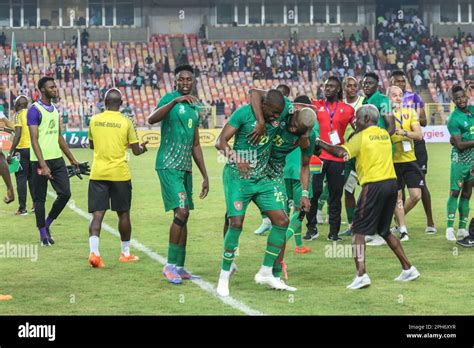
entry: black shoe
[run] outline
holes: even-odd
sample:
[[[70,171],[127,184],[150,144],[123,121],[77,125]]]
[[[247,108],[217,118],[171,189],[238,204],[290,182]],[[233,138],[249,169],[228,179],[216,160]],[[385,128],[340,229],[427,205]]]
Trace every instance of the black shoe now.
[[[455,243],[457,244],[464,247],[474,247],[474,238],[470,236],[468,236],[461,240],[459,240]]]
[[[55,243],[55,242],[51,235],[50,228],[48,228],[50,227],[46,228],[46,232],[48,241],[50,245],[56,244]]]
[[[302,239],[306,241],[311,241],[316,239],[319,237],[319,233],[317,229],[318,228],[313,227],[309,227],[307,231],[305,236]]]
[[[40,243],[42,247],[43,246],[51,246],[51,245],[47,237],[45,238],[43,238]]]
[[[328,235],[328,236],[327,240],[330,241],[336,242],[341,241],[342,241],[342,237],[341,239],[338,235]]]

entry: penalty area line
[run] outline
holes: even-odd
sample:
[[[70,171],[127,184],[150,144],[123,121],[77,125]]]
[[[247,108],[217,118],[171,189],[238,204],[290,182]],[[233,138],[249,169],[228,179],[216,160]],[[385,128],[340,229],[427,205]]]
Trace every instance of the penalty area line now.
[[[251,308],[242,302],[230,296],[226,297],[222,297],[218,295],[214,286],[210,283],[202,279],[192,279],[190,281],[197,285],[204,291],[216,298],[225,304],[247,315],[256,316],[266,315],[261,312]],[[132,238],[130,242],[131,246],[147,255],[149,257],[162,265],[166,265],[167,259],[136,240]],[[72,199],[68,204],[69,209],[70,209],[78,215],[90,222],[92,215],[81,209],[76,206],[74,201]],[[102,229],[108,232],[116,237],[120,238],[120,234],[118,230],[103,222],[102,225]],[[48,190],[48,195],[56,199],[56,194]]]

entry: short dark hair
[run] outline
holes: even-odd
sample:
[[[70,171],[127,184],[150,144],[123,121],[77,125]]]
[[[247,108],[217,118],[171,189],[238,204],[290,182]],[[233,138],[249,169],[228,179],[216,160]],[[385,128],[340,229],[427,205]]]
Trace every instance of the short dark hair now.
[[[46,82],[50,81],[54,81],[54,78],[46,76],[42,77],[38,82],[38,89],[41,90],[44,86]]]
[[[281,84],[277,86],[276,89],[281,89],[283,94],[283,95],[288,97],[290,94],[290,89],[287,85],[283,84]]]
[[[268,91],[266,95],[265,100],[267,104],[272,104],[272,105],[284,108],[285,104],[285,100],[283,94],[278,90],[276,89],[272,89]]]
[[[369,77],[374,79],[378,82],[377,83],[379,82],[379,78],[377,74],[373,72],[369,72],[365,74],[364,77],[365,78]]]
[[[406,76],[404,71],[400,70],[395,70],[391,73],[391,77],[400,76],[406,77],[404,76]]]
[[[188,64],[184,65],[183,65],[176,67],[174,72],[175,74],[176,75],[182,71],[188,71],[194,75],[194,70],[192,66]]]
[[[339,91],[337,96],[339,100],[342,100],[343,98],[343,89],[341,80],[336,76],[332,75],[328,77],[326,81],[332,80],[336,82],[337,83],[339,87]]]
[[[451,91],[452,95],[454,95],[454,93],[461,91],[465,92],[464,88],[461,85],[457,84],[452,86]]]
[[[297,96],[294,100],[295,103],[310,104],[312,104],[311,99],[306,95],[299,95],[301,96]]]

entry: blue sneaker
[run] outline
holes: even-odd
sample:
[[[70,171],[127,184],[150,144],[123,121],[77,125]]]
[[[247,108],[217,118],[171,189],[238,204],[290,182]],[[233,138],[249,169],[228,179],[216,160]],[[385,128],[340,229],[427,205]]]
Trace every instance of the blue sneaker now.
[[[177,270],[176,266],[169,265],[165,265],[162,272],[166,279],[172,284],[180,284],[182,283],[182,279]]]
[[[188,280],[199,279],[202,277],[198,277],[200,276],[190,274],[184,267],[182,268],[177,268],[177,273],[178,273],[182,280]]]
[[[272,225],[271,226],[271,222],[269,218],[264,218],[260,227],[256,230],[253,232],[257,235],[264,235],[265,232],[271,229]]]
[[[346,237],[348,236],[351,236],[352,232],[351,234],[351,229],[349,228],[340,234],[338,235]]]

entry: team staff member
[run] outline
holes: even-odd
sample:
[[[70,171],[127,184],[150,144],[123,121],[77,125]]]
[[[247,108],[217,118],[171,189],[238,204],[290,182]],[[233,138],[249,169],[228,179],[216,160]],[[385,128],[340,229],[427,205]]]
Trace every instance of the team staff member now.
[[[14,189],[12,183],[7,161],[4,155],[0,145],[0,174],[2,178],[5,183],[7,189],[7,193],[4,199],[4,203],[8,204],[14,201],[15,197],[14,196]],[[0,114],[0,130],[13,134],[14,124],[6,118],[2,111]]]
[[[344,171],[345,165],[343,160],[323,150],[319,157],[323,163],[321,173],[317,174],[313,174],[312,180],[313,196],[311,200],[311,208],[308,214],[308,232],[304,239],[311,239],[311,235],[317,235],[317,230],[316,225],[317,221],[316,217],[318,204],[318,200],[322,192],[325,175],[328,183],[329,197],[329,222],[330,228],[328,240],[337,241],[342,239],[338,235],[341,223],[341,201],[344,184]],[[354,116],[354,109],[349,105],[343,102],[342,89],[342,85],[339,79],[334,76],[330,76],[325,82],[324,89],[325,97],[321,100],[313,101],[313,105],[317,108],[317,119],[320,126],[320,135],[321,139],[334,145],[344,144],[344,134],[349,123],[353,128]]]
[[[209,183],[198,132],[199,116],[197,105],[198,99],[191,95],[195,82],[194,71],[190,65],[183,65],[175,68],[175,74],[177,90],[167,94],[160,100],[157,107],[148,118],[149,125],[161,122],[161,141],[156,160],[156,169],[160,180],[162,197],[166,211],[173,210],[174,215],[169,234],[168,260],[163,270],[164,277],[172,284],[181,284],[183,279],[191,279],[192,275],[187,272],[184,267],[186,254],[187,234],[187,223],[190,210],[194,209],[192,197],[192,160],[193,158],[203,177],[202,190],[199,198],[203,199],[207,196],[209,189]]]
[[[94,150],[94,158],[91,170],[88,194],[88,200],[89,212],[93,215],[89,228],[89,243],[90,247],[89,264],[96,268],[103,268],[104,264],[99,251],[99,239],[102,222],[106,212],[110,208],[117,213],[119,220],[119,230],[121,237],[121,254],[119,258],[119,262],[130,262],[137,261],[138,257],[130,253],[131,226],[130,213],[132,194],[131,176],[126,159],[126,151],[130,144],[134,155],[138,156],[146,152],[146,142],[140,145],[131,119],[119,112],[122,102],[122,95],[118,89],[112,88],[104,96],[106,111],[91,118],[89,129],[89,136],[90,148]]]
[[[58,90],[54,79],[50,77],[42,77],[38,82],[38,88],[41,93],[41,98],[30,107],[27,114],[27,123],[29,128],[32,150],[30,157],[32,163],[33,177],[32,182],[34,190],[33,195],[34,199],[36,222],[42,245],[47,246],[55,244],[50,231],[50,226],[63,210],[71,196],[70,185],[67,168],[62,155],[64,153],[72,165],[80,166],[70,151],[66,142],[61,134],[59,114],[51,99],[58,97]],[[48,179],[57,195],[46,220],[45,218],[45,204],[47,192]]]
[[[396,129],[395,134],[391,136],[395,149],[393,158],[396,174],[397,174],[398,194],[395,216],[399,227],[400,237],[401,242],[409,240],[408,231],[405,222],[405,217],[411,209],[413,209],[421,198],[421,189],[424,185],[423,175],[416,159],[414,148],[414,140],[418,140],[422,139],[422,133],[417,114],[413,108],[402,107],[403,93],[402,89],[396,86],[392,86],[386,91],[392,103],[394,117],[396,124]],[[402,193],[404,182],[409,189],[409,196],[403,203]]]
[[[15,135],[11,149],[7,158],[8,163],[11,163],[12,157],[17,154],[19,154],[20,160],[20,169],[15,173],[17,185],[17,190],[19,201],[19,208],[16,215],[27,215],[28,213],[26,208],[27,190],[28,185],[32,200],[34,200],[32,194],[33,190],[32,185],[32,168],[30,158],[30,136],[27,124],[27,118],[28,100],[26,96],[21,95],[15,99],[15,103],[14,105],[16,113]]]
[[[402,246],[398,238],[390,233],[390,225],[397,199],[397,188],[396,175],[393,164],[392,155],[392,145],[389,135],[386,130],[376,126],[380,120],[378,110],[372,105],[363,105],[356,113],[356,133],[347,144],[340,146],[331,145],[321,140],[317,140],[316,145],[337,157],[347,160],[356,157],[356,168],[362,190],[358,200],[352,227],[353,239],[353,248],[357,272],[355,279],[347,288],[352,289],[358,289],[370,286],[371,282],[365,267],[365,234],[376,233],[383,237],[399,260],[403,269],[400,275],[394,280],[401,281],[409,281],[418,278],[420,274],[415,267],[411,265],[405,254]]]
[[[425,230],[426,233],[437,233],[433,219],[431,203],[431,195],[426,183],[426,179],[428,162],[428,155],[424,139],[420,140],[414,140],[414,147],[416,160],[423,174],[424,185],[421,188],[423,205],[427,219],[427,226]],[[406,76],[404,72],[400,70],[392,72],[391,80],[391,84],[400,87],[403,92],[403,107],[412,108],[417,112],[420,126],[425,127],[427,124],[426,114],[424,108],[424,103],[422,99],[417,93],[406,90]]]
[[[471,196],[474,179],[474,106],[468,105],[469,99],[465,90],[459,85],[454,85],[451,91],[456,108],[451,114],[448,119],[447,126],[454,144],[451,155],[450,194],[447,204],[447,220],[446,239],[450,241],[455,241],[454,230],[454,220],[457,206],[460,216],[459,223],[458,238],[464,238],[469,234],[466,230],[467,221],[469,214],[469,201]]]

